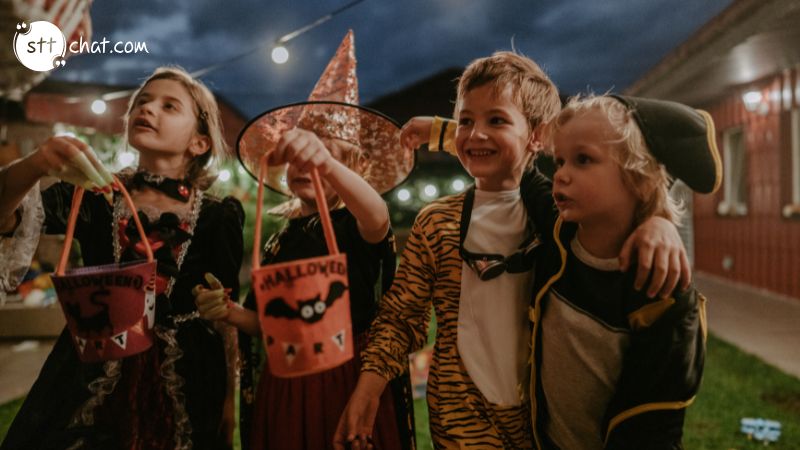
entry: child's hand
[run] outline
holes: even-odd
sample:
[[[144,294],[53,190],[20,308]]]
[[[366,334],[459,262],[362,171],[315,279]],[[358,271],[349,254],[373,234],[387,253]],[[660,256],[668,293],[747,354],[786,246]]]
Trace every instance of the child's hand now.
[[[32,157],[42,176],[47,175],[53,176],[70,183],[91,190],[109,192],[114,181],[112,175],[101,163],[92,149],[85,143],[75,138],[66,136],[58,136],[47,139],[38,149]]]
[[[429,116],[417,116],[412,118],[401,127],[400,138],[400,142],[403,147],[408,150],[414,150],[429,141],[430,133],[434,118]]]
[[[373,449],[371,437],[377,412],[380,402],[380,397],[387,383],[381,376],[371,372],[362,372],[355,388],[340,418],[334,436],[333,446],[335,450],[343,450],[350,448],[357,450]]]
[[[201,285],[194,286],[192,293],[195,298],[195,303],[201,318],[207,320],[224,320],[228,318],[230,301],[229,296],[229,290],[224,288],[220,281],[210,273],[205,273],[205,279],[211,289],[206,288]]]
[[[364,450],[372,448],[371,437],[375,419],[379,405],[379,397],[361,396],[354,392],[343,412],[338,424],[334,437],[333,445],[335,450],[344,450],[350,448],[354,450]]]
[[[275,149],[270,155],[268,162],[271,166],[285,163],[289,163],[302,172],[308,172],[313,168],[317,168],[321,175],[326,175],[330,172],[333,161],[335,161],[331,153],[315,133],[303,129],[295,128],[284,133],[277,145]]]
[[[671,295],[680,282],[679,288],[682,291],[688,288],[691,281],[691,269],[686,252],[676,227],[669,221],[661,217],[650,217],[635,230],[627,239],[620,254],[620,267],[621,271],[627,271],[633,259],[638,260],[638,267],[634,285],[635,289],[639,290],[643,288],[647,278],[651,280],[647,290],[647,296],[666,298]]]

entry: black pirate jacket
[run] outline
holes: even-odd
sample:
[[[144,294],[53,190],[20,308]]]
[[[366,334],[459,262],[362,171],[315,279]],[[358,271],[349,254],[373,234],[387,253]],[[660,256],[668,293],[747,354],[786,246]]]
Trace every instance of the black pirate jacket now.
[[[633,288],[635,270],[624,273],[617,271],[604,272],[586,265],[577,259],[570,244],[578,228],[573,224],[562,223],[560,218],[538,253],[535,274],[535,296],[529,312],[533,327],[532,337],[531,410],[534,422],[534,440],[537,448],[556,448],[546,431],[551,409],[562,408],[562,419],[570,414],[559,402],[558,393],[592,390],[585,387],[593,378],[587,374],[558,372],[562,363],[568,368],[571,360],[580,360],[578,364],[591,365],[591,359],[605,350],[617,355],[618,359],[602,361],[592,368],[612,372],[608,379],[614,380],[608,400],[594,418],[598,448],[617,449],[665,449],[682,448],[681,440],[685,409],[694,399],[699,387],[704,364],[706,332],[705,298],[692,287],[665,300],[653,300]],[[549,333],[550,339],[542,339],[543,330],[553,330],[553,324],[559,333]],[[547,391],[543,386],[542,378],[550,380]],[[593,393],[588,391],[583,400],[590,401]],[[580,424],[566,422],[570,429]],[[543,358],[548,360],[548,368],[542,365]],[[548,378],[547,369],[554,375]],[[594,328],[590,334],[585,328]]]

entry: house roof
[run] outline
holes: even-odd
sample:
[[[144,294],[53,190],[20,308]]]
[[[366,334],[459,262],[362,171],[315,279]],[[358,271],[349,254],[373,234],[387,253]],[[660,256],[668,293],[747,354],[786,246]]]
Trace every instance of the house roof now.
[[[697,106],[711,101],[721,96],[730,88],[754,82],[765,77],[800,65],[800,2],[793,0],[737,0],[664,58],[654,67],[625,90],[626,94],[669,99]]]

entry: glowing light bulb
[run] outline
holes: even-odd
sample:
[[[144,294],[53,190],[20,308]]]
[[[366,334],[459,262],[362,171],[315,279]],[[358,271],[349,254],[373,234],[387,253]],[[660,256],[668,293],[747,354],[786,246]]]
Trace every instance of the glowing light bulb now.
[[[423,191],[426,196],[430,198],[432,198],[436,196],[438,192],[438,190],[435,185],[429,184],[425,186]]]
[[[278,46],[272,49],[271,56],[272,60],[277,64],[283,64],[288,61],[289,56],[289,52],[284,46]]]
[[[92,112],[96,114],[96,115],[100,115],[104,113],[107,109],[107,105],[106,102],[100,99],[97,99],[92,102],[91,107]]]
[[[401,202],[405,202],[409,200],[411,196],[411,194],[409,190],[404,188],[400,189],[397,193],[397,197]]]

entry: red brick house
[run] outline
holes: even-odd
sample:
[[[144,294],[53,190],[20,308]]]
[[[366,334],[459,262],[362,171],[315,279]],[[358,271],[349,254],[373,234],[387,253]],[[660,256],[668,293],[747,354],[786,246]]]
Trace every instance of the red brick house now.
[[[800,25],[800,2],[789,0],[737,0],[664,58],[661,62],[627,89],[627,94],[662,98],[683,102],[708,111],[716,122],[718,147],[723,160],[724,174],[723,186],[714,195],[694,196],[693,215],[695,266],[698,270],[800,299]]]

